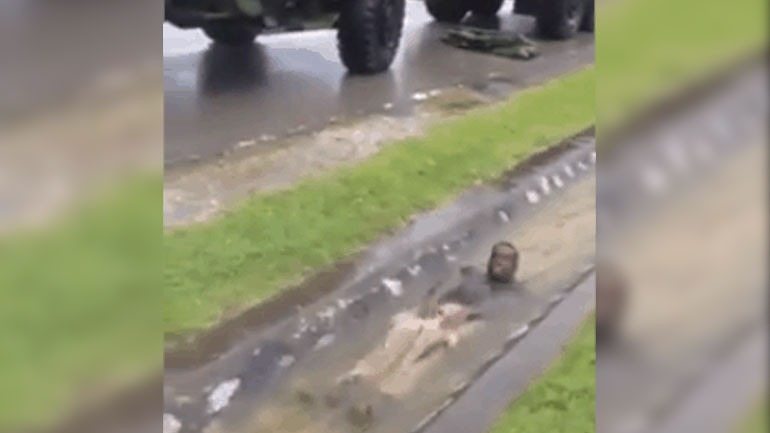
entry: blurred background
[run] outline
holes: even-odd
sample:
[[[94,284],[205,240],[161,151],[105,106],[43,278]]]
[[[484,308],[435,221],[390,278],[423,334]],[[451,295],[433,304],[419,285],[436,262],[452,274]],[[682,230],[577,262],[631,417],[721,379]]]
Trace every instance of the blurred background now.
[[[766,431],[766,234],[767,4],[761,0],[606,0],[597,2],[596,51],[600,148],[598,188],[599,277],[622,302],[599,291],[599,310],[608,312],[611,338],[600,344],[597,365],[597,430],[603,432]],[[0,432],[153,432],[160,431],[162,354],[160,276],[162,269],[162,6],[159,2],[5,0],[0,3],[0,391]]]
[[[767,432],[767,220],[767,73],[766,2],[749,0],[732,2],[700,1],[617,0],[598,10],[597,41],[599,160],[597,195],[598,253],[597,313],[599,322],[596,375],[597,397],[596,415],[598,432]]]
[[[65,2],[6,0],[0,2],[0,391],[0,432],[53,431],[120,431],[120,420],[161,402],[159,376],[161,353],[159,277],[161,265],[160,236],[162,229],[162,161],[161,2],[140,0],[130,2],[79,0]],[[160,409],[148,431],[158,431]]]

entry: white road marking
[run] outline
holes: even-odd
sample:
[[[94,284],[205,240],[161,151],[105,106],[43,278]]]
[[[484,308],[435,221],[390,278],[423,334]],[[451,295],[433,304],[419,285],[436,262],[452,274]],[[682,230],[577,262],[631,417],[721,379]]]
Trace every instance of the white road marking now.
[[[526,193],[526,197],[529,203],[538,203],[539,201],[539,197],[538,193],[532,190],[528,190]]]
[[[291,355],[284,355],[279,361],[278,363],[279,367],[283,368],[287,368],[294,364],[295,360],[295,357]]]
[[[231,399],[240,386],[242,380],[235,378],[221,383],[215,387],[213,391],[209,395],[207,412],[210,414],[215,414],[219,412],[229,405]]]
[[[414,265],[409,267],[407,267],[407,270],[411,276],[417,276],[420,272],[422,268],[421,265],[417,264]]]
[[[549,194],[551,190],[548,178],[546,176],[542,176],[540,180],[540,186],[544,194],[547,195]]]
[[[403,293],[403,285],[401,281],[397,279],[384,278],[382,281],[383,286],[390,292],[393,297],[400,297]]]
[[[333,343],[335,339],[336,338],[334,334],[325,334],[325,335],[321,337],[315,345],[313,350],[318,350],[322,348],[326,347]]]
[[[180,421],[174,416],[165,412],[163,415],[163,433],[178,433],[181,429],[182,425]]]
[[[250,147],[256,145],[256,140],[252,139],[248,140],[243,140],[238,142],[237,145],[238,148],[243,148]]]
[[[320,319],[332,320],[336,314],[336,310],[334,306],[329,306],[323,310],[318,313],[317,317]]]
[[[563,168],[564,172],[569,178],[573,178],[575,175],[575,174],[571,166],[567,164],[565,164]]]
[[[509,222],[510,221],[510,217],[507,212],[503,210],[499,210],[498,213],[498,215],[501,221],[505,222]]]
[[[557,188],[561,188],[565,185],[563,181],[559,175],[553,175],[552,177],[552,181]]]

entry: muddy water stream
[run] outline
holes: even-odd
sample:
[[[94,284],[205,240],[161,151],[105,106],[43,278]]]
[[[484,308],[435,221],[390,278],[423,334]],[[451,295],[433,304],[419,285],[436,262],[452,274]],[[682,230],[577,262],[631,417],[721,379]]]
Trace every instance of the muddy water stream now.
[[[205,431],[211,432],[342,433],[363,431],[380,433],[409,431],[457,390],[467,385],[484,365],[504,348],[510,337],[547,311],[553,297],[574,283],[593,262],[595,227],[594,199],[594,180],[591,176],[573,186],[559,197],[514,224],[499,224],[482,235],[486,241],[476,242],[477,246],[447,257],[441,273],[447,277],[440,282],[440,291],[449,290],[460,282],[460,267],[470,265],[482,270],[492,244],[501,238],[513,241],[521,251],[520,287],[509,292],[496,294],[483,308],[483,319],[466,329],[454,347],[444,348],[417,363],[401,365],[380,381],[369,381],[357,387],[351,395],[343,396],[338,380],[353,368],[360,359],[383,344],[392,315],[403,310],[397,308],[354,326],[345,326],[331,338],[322,341],[327,345],[291,364],[285,379],[273,384],[270,392],[246,392],[227,409],[227,416],[212,422]],[[400,390],[396,395],[387,394],[382,388]],[[370,406],[370,412],[362,417],[360,408]],[[291,358],[284,358],[285,366]]]

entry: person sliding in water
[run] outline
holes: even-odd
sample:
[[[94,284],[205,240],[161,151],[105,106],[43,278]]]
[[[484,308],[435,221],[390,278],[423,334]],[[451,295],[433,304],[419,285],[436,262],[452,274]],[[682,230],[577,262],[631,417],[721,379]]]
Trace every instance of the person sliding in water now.
[[[372,388],[383,398],[395,398],[409,393],[425,372],[429,370],[438,353],[456,346],[462,338],[472,333],[482,318],[478,307],[494,295],[496,291],[513,289],[519,262],[519,252],[510,242],[499,242],[493,246],[487,265],[486,273],[471,267],[461,268],[462,281],[457,287],[440,296],[436,295],[435,288],[430,291],[426,300],[416,309],[403,312],[394,316],[384,342],[358,361],[354,368],[339,379],[338,383],[345,391],[352,406],[348,409],[348,417],[355,425],[368,424],[374,415],[373,403],[354,390],[356,384],[365,386],[371,395]]]

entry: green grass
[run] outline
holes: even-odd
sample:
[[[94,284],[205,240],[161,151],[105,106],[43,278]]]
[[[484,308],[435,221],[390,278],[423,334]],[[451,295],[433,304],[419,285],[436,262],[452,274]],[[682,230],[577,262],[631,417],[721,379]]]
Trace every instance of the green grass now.
[[[766,46],[767,4],[766,0],[736,0],[728,2],[713,0],[617,0],[597,9],[596,49],[597,87],[597,115],[599,128],[622,122],[661,97],[713,73],[718,69]]]
[[[490,433],[593,433],[595,429],[594,405],[595,398],[595,318],[592,314],[584,322],[576,335],[567,346],[562,356],[519,398],[509,408],[500,418]]]
[[[383,234],[404,224],[408,217],[419,211],[436,207],[475,182],[493,178],[534,151],[594,124],[594,72],[591,68],[522,92],[506,103],[481,109],[459,118],[438,124],[423,136],[395,143],[365,162],[301,184],[288,191],[254,197],[219,219],[203,225],[171,232],[165,236],[164,299],[165,329],[169,332],[198,330],[216,323],[226,314],[232,314],[265,300],[314,271],[350,255]]]
[[[79,207],[50,227],[10,234],[0,240],[0,390],[0,432],[54,422],[74,405],[140,375],[159,369],[162,363],[160,283],[162,216],[159,210],[163,185],[159,175],[138,177],[109,190]]]
[[[735,430],[736,433],[767,433],[770,429],[770,416],[768,413],[768,402],[767,397],[764,397],[753,407],[746,417]]]

